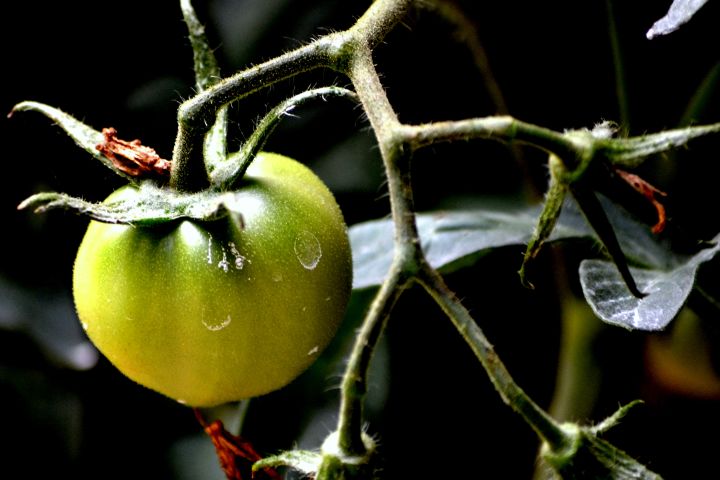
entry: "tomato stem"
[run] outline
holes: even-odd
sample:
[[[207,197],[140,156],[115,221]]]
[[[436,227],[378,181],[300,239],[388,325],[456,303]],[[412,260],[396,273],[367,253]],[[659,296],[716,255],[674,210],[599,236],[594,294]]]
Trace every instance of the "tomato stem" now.
[[[357,335],[354,347],[349,358],[342,384],[340,414],[338,423],[339,447],[343,452],[349,455],[363,455],[366,450],[362,439],[363,425],[363,403],[367,388],[367,378],[369,367],[376,345],[381,337],[387,320],[395,304],[408,284],[401,279],[400,269],[394,268],[374,299],[370,308]]]
[[[97,147],[105,142],[105,135],[101,132],[78,120],[74,117],[57,108],[42,103],[31,101],[24,101],[14,106],[10,115],[16,112],[25,111],[32,111],[41,113],[53,121],[69,136],[73,139],[76,145],[94,157],[118,175],[132,182],[136,182],[137,179],[116,166],[111,159],[104,155]]]
[[[455,326],[458,331],[471,348],[485,369],[491,381],[505,403],[519,413],[544,441],[554,450],[561,450],[566,448],[571,440],[555,421],[529,397],[515,382],[498,356],[493,347],[473,318],[452,291],[448,288],[440,275],[430,265],[425,265],[419,274],[418,280],[421,284],[443,310]]]
[[[221,78],[221,72],[212,48],[210,46],[205,34],[204,26],[200,23],[192,6],[190,0],[180,0],[184,20],[188,28],[190,41],[192,46],[197,90],[201,92],[218,83]],[[215,116],[215,121],[210,130],[205,136],[203,153],[205,166],[208,173],[212,173],[215,168],[226,160],[227,148],[227,133],[228,111],[227,105],[219,108]]]
[[[316,68],[333,66],[335,57],[333,53],[337,35],[331,34],[297,49],[224,79],[214,84],[190,99],[181,104],[178,110],[178,130],[173,153],[173,169],[171,173],[170,186],[181,191],[197,191],[209,187],[209,178],[204,166],[205,137],[217,118],[218,111],[231,102],[240,99],[285,79]]]
[[[221,190],[231,191],[237,189],[247,168],[259,152],[282,118],[291,115],[292,110],[311,100],[320,98],[324,100],[329,97],[344,97],[357,100],[357,96],[354,92],[340,87],[331,86],[308,90],[283,101],[264,116],[250,137],[245,143],[240,151],[230,156],[227,161],[217,166],[215,170],[211,172],[211,181],[213,186]]]

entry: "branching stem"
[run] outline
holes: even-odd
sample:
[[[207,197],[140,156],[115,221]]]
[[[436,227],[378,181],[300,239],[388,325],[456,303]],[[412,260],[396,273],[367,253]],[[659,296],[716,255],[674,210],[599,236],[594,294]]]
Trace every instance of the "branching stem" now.
[[[446,285],[443,279],[438,272],[427,264],[424,264],[418,275],[419,282],[442,309],[471,348],[476,356],[483,366],[496,389],[505,403],[519,413],[544,441],[554,450],[561,450],[567,447],[569,440],[567,436],[553,419],[532,400],[514,381],[495,351],[493,347],[467,310],[456,296]]]
[[[347,456],[361,456],[365,454],[365,446],[362,440],[363,410],[364,397],[367,391],[367,374],[374,350],[380,338],[387,319],[396,302],[409,283],[401,278],[401,269],[395,264],[390,273],[374,299],[359,331],[344,374],[342,385],[342,393],[338,424],[339,446]]]
[[[587,130],[559,132],[521,121],[507,115],[415,125],[401,124],[386,95],[373,61],[372,52],[405,16],[411,5],[422,0],[376,0],[350,29],[325,35],[304,46],[219,81],[219,69],[204,34],[204,30],[188,0],[180,0],[195,55],[198,94],[184,102],[178,109],[178,130],[173,153],[169,190],[144,182],[136,199],[97,205],[62,194],[49,193],[34,195],[18,207],[66,208],[85,213],[98,220],[139,225],[184,218],[206,220],[229,214],[229,209],[220,190],[236,188],[244,171],[279,120],[292,108],[308,100],[330,94],[359,99],[376,136],[385,169],[394,228],[394,256],[391,268],[376,296],[358,334],[343,378],[337,431],[327,438],[335,440],[317,473],[318,480],[358,478],[372,455],[373,445],[363,433],[363,404],[366,393],[369,365],[390,314],[404,290],[418,282],[445,313],[481,363],[503,401],[523,417],[543,441],[558,465],[571,471],[566,459],[573,459],[580,437],[580,427],[565,428],[544,411],[517,385],[476,322],[425,257],[418,233],[411,180],[411,156],[415,150],[440,142],[481,139],[526,143],[550,153],[550,166],[561,165],[553,173],[556,203],[547,200],[547,230],[539,229],[541,241],[548,236],[559,213],[566,189],[572,192],[632,289],[634,284],[610,225],[591,188],[579,182],[596,158],[613,166],[636,167],[649,156],[681,146],[693,139],[720,131],[720,123],[670,130],[634,138],[619,138]],[[227,105],[283,80],[317,68],[328,68],[349,76],[356,93],[335,86],[315,89],[288,99],[269,113],[238,155],[244,159],[235,166],[228,161],[225,142]],[[103,152],[104,135],[56,108],[35,102],[21,102],[11,111],[35,110],[52,119],[74,139],[78,145],[113,169],[118,170]],[[656,478],[608,444],[592,442],[595,456],[622,460],[625,470],[641,473],[631,478]],[[625,409],[590,433],[594,434],[615,424]],[[495,95],[499,111],[507,110],[498,91]],[[480,63],[486,63],[481,50],[475,50]],[[445,13],[451,17],[458,13],[446,6]],[[537,253],[531,242],[529,257]],[[488,73],[492,91],[497,86]],[[639,298],[642,294],[636,288],[632,291]]]
[[[238,188],[244,174],[254,157],[258,154],[273,131],[283,117],[291,114],[292,110],[314,99],[320,98],[324,100],[330,97],[345,97],[350,99],[357,100],[355,93],[344,88],[331,86],[308,90],[283,101],[264,116],[253,133],[244,144],[242,148],[236,155],[237,159],[231,157],[233,161],[227,161],[220,164],[210,173],[211,184],[221,190],[231,191]]]
[[[426,146],[443,142],[476,139],[490,139],[510,142],[515,141],[522,142],[547,151],[555,153],[562,158],[572,159],[577,155],[578,145],[575,139],[565,134],[539,126],[521,121],[507,115],[466,119],[455,121],[443,121],[420,125],[402,125],[401,132],[403,138],[414,150]]]
[[[508,115],[415,125],[402,125],[388,99],[373,62],[372,53],[384,38],[405,16],[414,0],[376,0],[359,20],[346,31],[329,34],[299,48],[216,83],[199,84],[203,91],[180,106],[178,113],[178,133],[173,156],[174,166],[171,177],[171,187],[184,191],[194,191],[212,185],[222,188],[235,186],[245,167],[286,109],[283,103],[267,116],[241,153],[245,158],[238,170],[227,171],[223,164],[213,172],[202,171],[202,142],[221,109],[228,104],[285,79],[316,68],[329,68],[348,76],[376,135],[386,174],[394,228],[394,257],[391,269],[373,301],[355,341],[342,382],[341,401],[337,431],[337,451],[323,459],[316,478],[352,478],[356,471],[344,458],[365,459],[372,453],[363,436],[363,404],[367,389],[367,375],[372,356],[391,311],[404,291],[418,282],[443,310],[478,358],[504,402],[521,415],[552,451],[568,450],[576,439],[539,407],[514,381],[480,328],[438,273],[425,259],[417,229],[410,173],[410,159],[415,150],[439,142],[479,139],[526,143],[546,151],[560,160],[569,172],[582,176],[593,158],[602,156],[612,163],[641,162],[641,157],[672,145],[677,146],[707,132],[691,129],[621,142],[596,136],[590,131],[558,132],[518,120]],[[320,89],[289,99],[290,107],[324,92]],[[331,94],[348,95],[348,90],[334,89]],[[720,128],[715,125],[705,129],[712,132]]]
[[[209,183],[202,156],[205,135],[214,123],[219,110],[230,102],[240,99],[292,76],[320,67],[333,67],[340,34],[330,34],[309,44],[234,75],[215,84],[183,103],[178,110],[178,131],[173,153],[173,169],[170,182],[171,187],[183,191],[196,191],[207,187]]]
[[[552,448],[563,448],[568,439],[554,421],[520,389],[509,374],[480,329],[456,297],[445,285],[440,275],[426,262],[421,248],[416,223],[410,175],[410,156],[415,149],[437,142],[471,138],[496,138],[508,140],[533,139],[535,144],[546,145],[549,150],[573,151],[574,146],[568,138],[555,132],[518,121],[508,116],[453,122],[442,122],[419,126],[404,125],[400,123],[385,93],[372,61],[371,50],[367,42],[357,41],[347,72],[363,105],[377,139],[387,175],[388,187],[395,230],[395,252],[392,268],[376,297],[357,337],[344,377],[338,428],[340,448],[348,455],[361,455],[366,452],[362,439],[362,414],[368,368],[372,353],[385,325],[385,321],[401,293],[414,281],[419,281],[449,317],[476,354],[505,402],[521,414]],[[357,24],[386,26],[388,22],[374,21],[370,16],[372,9]],[[376,2],[374,12],[397,14],[396,10],[382,7],[394,2]]]

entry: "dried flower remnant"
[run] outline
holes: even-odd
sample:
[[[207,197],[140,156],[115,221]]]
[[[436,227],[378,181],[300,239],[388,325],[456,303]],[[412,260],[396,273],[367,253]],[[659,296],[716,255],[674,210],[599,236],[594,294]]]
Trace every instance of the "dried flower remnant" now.
[[[227,431],[224,427],[222,421],[218,420],[208,423],[198,409],[194,409],[196,418],[212,441],[222,468],[228,480],[246,480],[250,479],[271,480],[282,480],[281,476],[275,469],[267,468],[252,473],[252,465],[262,458],[248,441]]]
[[[141,144],[140,140],[125,141],[117,138],[117,130],[111,127],[101,130],[105,140],[96,146],[97,150],[112,162],[114,166],[123,172],[134,177],[155,177],[164,180],[169,179],[171,163],[159,156],[153,148]]]
[[[666,214],[664,206],[657,198],[657,196],[667,196],[667,194],[652,185],[637,175],[625,171],[620,169],[616,169],[616,173],[627,183],[634,189],[645,197],[655,208],[657,213],[658,221],[652,228],[653,234],[658,234],[662,232],[666,225]]]

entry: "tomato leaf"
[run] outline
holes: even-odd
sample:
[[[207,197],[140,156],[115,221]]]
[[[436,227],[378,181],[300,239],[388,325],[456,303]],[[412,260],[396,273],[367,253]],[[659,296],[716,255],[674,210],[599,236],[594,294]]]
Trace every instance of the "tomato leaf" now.
[[[261,471],[266,468],[276,468],[286,466],[290,467],[306,475],[312,475],[317,472],[321,459],[321,455],[315,452],[300,450],[292,450],[282,452],[277,455],[264,458],[255,462],[252,467],[253,472]]]
[[[102,203],[89,202],[66,194],[54,192],[46,192],[33,195],[25,200],[18,206],[19,210],[31,208],[37,213],[44,213],[49,210],[62,209],[69,210],[104,223],[143,225],[151,225],[183,218],[199,220],[214,220],[230,215],[241,225],[242,216],[235,206],[235,195],[231,192],[207,192],[189,193],[173,192],[157,187],[149,181],[138,185],[139,195]]]
[[[630,292],[636,297],[641,298],[645,296],[643,292],[639,290],[633,277],[629,269],[626,258],[614,229],[598,198],[594,192],[580,188],[571,188],[573,195],[588,221],[592,226],[597,236],[608,253]]]
[[[631,268],[631,272],[641,290],[648,295],[644,298],[640,299],[631,294],[628,290],[614,265],[606,260],[584,260],[579,267],[581,285],[586,299],[597,316],[605,322],[632,330],[656,331],[664,329],[675,317],[685,302],[693,287],[697,270],[701,264],[712,259],[720,249],[720,234],[713,239],[715,245],[696,254],[685,258],[669,270],[658,268]]]
[[[206,37],[204,27],[200,22],[189,0],[181,0],[181,7],[184,19],[189,33],[189,37],[193,52],[194,66],[196,77],[196,84],[198,91],[204,91],[220,81],[221,73],[213,50],[210,46]],[[214,124],[205,136],[204,145],[204,157],[207,171],[211,172],[219,165],[226,160],[227,150],[227,139],[228,107],[224,106],[218,110]]]
[[[444,211],[418,214],[417,223],[422,244],[428,260],[432,266],[439,269],[452,267],[455,262],[488,249],[514,245],[523,245],[529,241],[540,212],[538,206],[523,208],[505,208]],[[354,274],[354,288],[358,289],[376,286],[381,284],[390,267],[393,256],[393,227],[390,219],[381,219],[354,225],[350,230],[350,238],[353,252]],[[591,235],[591,231],[573,203],[567,203],[549,239],[554,240]]]
[[[671,33],[679,28],[683,24],[689,21],[692,17],[708,0],[674,0],[665,16],[655,22],[646,34],[648,39],[652,39],[658,36]]]
[[[417,222],[423,248],[431,265],[439,269],[451,269],[461,260],[489,249],[517,245],[525,245],[530,239],[541,211],[538,206],[520,207],[496,207],[483,209],[453,210],[417,214]],[[354,276],[354,288],[359,289],[380,285],[391,265],[393,254],[393,227],[390,219],[380,219],[357,224],[350,228],[350,236],[353,252]],[[677,264],[678,260],[668,247],[654,237],[647,225],[639,223],[625,211],[600,195],[600,202],[615,231],[625,256],[635,264],[667,269]],[[569,197],[565,202],[555,228],[549,237],[549,241],[576,238],[590,238],[598,241],[597,236],[587,223],[576,202]]]
[[[608,260],[589,259],[582,262],[579,271],[585,297],[597,315],[606,322],[632,329],[660,330],[669,323],[684,304],[692,288],[698,266],[715,256],[720,246],[703,250],[694,255],[678,255],[651,233],[649,226],[639,223],[624,210],[601,196],[601,204],[616,233],[624,254],[635,267],[631,272],[641,291],[650,295],[640,300],[631,294],[614,264]],[[433,267],[447,271],[490,249],[515,245],[522,245],[529,241],[540,211],[537,207],[518,208],[502,208],[436,212],[419,214],[417,220],[420,237],[427,258]],[[350,229],[354,268],[354,289],[370,288],[381,284],[390,267],[393,256],[393,236],[392,223],[388,218],[357,224]],[[567,199],[549,241],[578,238],[598,239],[594,231],[589,227],[574,200]],[[720,235],[713,240],[720,245]]]
[[[640,165],[647,157],[681,147],[693,140],[720,132],[720,123],[685,127],[635,137],[606,139],[599,143],[598,148],[615,166],[623,166],[627,168],[634,168]]]
[[[100,152],[97,147],[105,142],[105,137],[102,132],[96,130],[57,108],[37,102],[29,101],[25,101],[14,106],[11,114],[20,111],[33,111],[41,113],[55,122],[69,136],[74,140],[77,145],[119,175],[135,183],[136,178],[117,168],[112,161]]]
[[[619,408],[615,413],[594,427],[581,426],[573,423],[567,423],[563,425],[563,430],[569,438],[569,446],[554,450],[549,444],[544,443],[540,454],[547,464],[557,472],[561,478],[597,478],[619,480],[661,480],[660,476],[643,465],[627,454],[598,436],[619,424],[621,419],[635,406],[643,402],[637,400]]]

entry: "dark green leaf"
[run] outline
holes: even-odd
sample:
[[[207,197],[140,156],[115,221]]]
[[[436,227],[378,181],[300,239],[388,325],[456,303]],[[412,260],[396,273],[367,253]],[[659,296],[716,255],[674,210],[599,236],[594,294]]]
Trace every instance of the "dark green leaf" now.
[[[38,102],[26,101],[18,104],[13,107],[12,113],[20,111],[35,111],[41,113],[52,120],[70,136],[74,140],[77,145],[119,175],[133,182],[137,179],[129,175],[116,167],[111,160],[106,157],[96,148],[98,144],[104,143],[105,138],[102,132],[98,131],[78,120],[66,113],[56,108]]]
[[[628,289],[635,297],[641,298],[646,295],[639,290],[633,277],[629,269],[625,255],[621,247],[614,229],[600,201],[594,192],[580,188],[571,188],[574,197],[602,244],[620,274]]]
[[[513,245],[522,245],[528,242],[536,224],[540,210],[537,206],[521,209],[513,208],[501,209],[446,211],[418,214],[417,222],[422,244],[428,260],[434,268],[443,268],[462,258],[488,249]],[[357,224],[350,229],[354,268],[354,289],[365,288],[381,284],[390,267],[393,256],[393,228],[390,218]],[[551,241],[566,238],[590,236],[591,232],[574,204],[567,204],[550,238]]]
[[[690,20],[695,13],[708,1],[706,0],[674,0],[666,15],[654,23],[646,35],[649,40],[660,35],[666,35],[678,29],[683,24]]]
[[[641,299],[635,297],[628,291],[614,264],[604,260],[585,260],[580,265],[580,278],[585,298],[599,318],[608,323],[631,329],[654,331],[664,329],[676,315],[685,302],[693,287],[697,270],[701,264],[713,258],[720,249],[720,234],[714,240],[715,246],[701,251],[695,255],[683,259],[671,269],[651,268],[644,269],[632,268],[631,272],[639,287],[647,296]]]
[[[624,254],[632,263],[643,268],[630,268],[639,288],[649,295],[641,300],[631,294],[614,264],[605,260],[586,260],[581,264],[580,275],[586,299],[600,318],[609,323],[633,329],[656,330],[665,328],[685,302],[693,286],[696,271],[700,264],[712,258],[720,247],[703,250],[694,256],[681,256],[674,253],[651,233],[648,226],[637,222],[625,211],[603,198],[599,199],[616,233]],[[427,257],[432,266],[439,269],[448,268],[460,260],[489,249],[524,244],[529,241],[540,211],[536,206],[522,209],[501,208],[438,212],[419,214],[417,220],[421,241]],[[355,225],[350,230],[354,268],[354,289],[377,286],[382,283],[390,267],[393,256],[393,232],[391,219],[382,219]],[[589,238],[597,240],[595,233],[588,226],[574,201],[567,200],[549,241],[574,238]],[[720,235],[715,240],[720,243]]]
[[[524,245],[529,241],[541,211],[538,206],[522,208],[499,208],[442,211],[418,214],[417,221],[422,245],[432,266],[441,269],[469,256],[489,249],[514,245]],[[354,274],[354,289],[364,288],[380,285],[390,267],[393,256],[393,228],[390,218],[359,223],[350,228],[350,236],[353,252]],[[678,264],[677,258],[651,234],[649,227],[636,221],[625,211],[603,198],[599,198],[604,209],[615,230],[625,256],[636,264],[666,269]],[[549,241],[574,238],[591,238],[597,240],[596,234],[588,225],[574,200],[567,199]]]
[[[642,402],[635,401],[618,409],[613,415],[594,427],[586,427],[571,423],[566,423],[562,426],[565,434],[571,440],[563,448],[553,451],[547,443],[543,444],[541,451],[541,457],[564,479],[646,480],[661,480],[661,476],[650,470],[623,451],[598,436],[617,425],[632,407]]]
[[[186,218],[198,220],[213,220],[229,215],[242,225],[242,215],[237,210],[234,193],[230,192],[214,192],[210,191],[186,194],[163,189],[146,182],[138,186],[138,194],[127,196],[102,203],[89,202],[63,193],[49,192],[36,194],[26,199],[19,205],[18,209],[33,208],[35,213],[43,213],[49,210],[65,209],[101,222],[140,225],[151,225]]]
[[[306,475],[311,475],[316,473],[321,460],[321,455],[315,452],[297,450],[286,451],[274,456],[268,457],[254,463],[252,468],[254,472],[267,468],[275,468],[288,466]]]

